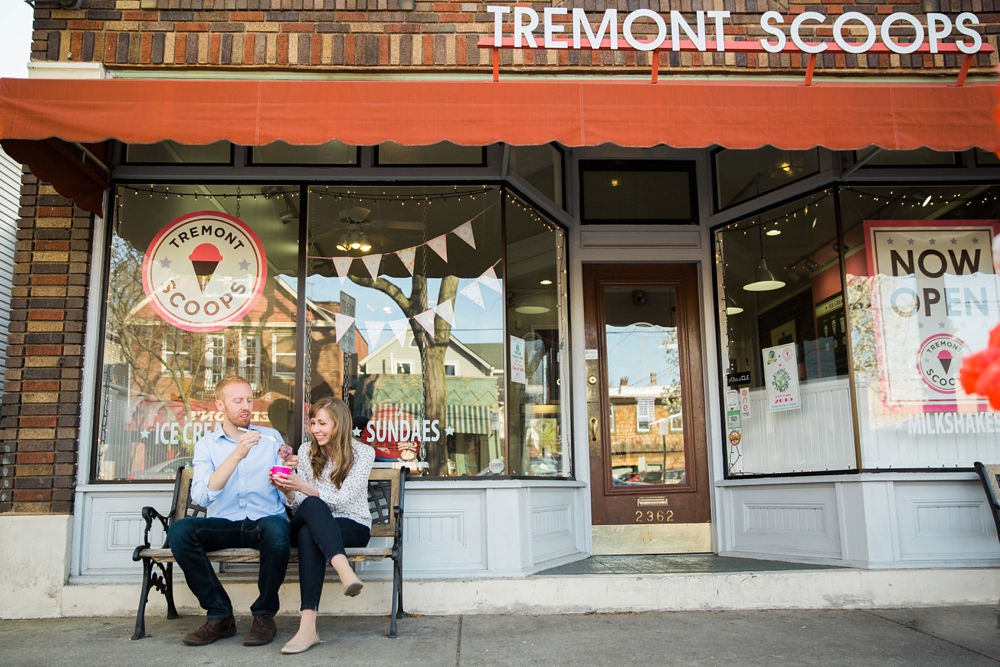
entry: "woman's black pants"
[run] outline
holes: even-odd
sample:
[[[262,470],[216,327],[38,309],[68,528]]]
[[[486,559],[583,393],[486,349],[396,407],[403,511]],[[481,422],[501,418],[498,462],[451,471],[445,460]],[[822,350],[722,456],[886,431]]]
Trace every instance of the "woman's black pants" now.
[[[370,528],[346,518],[334,518],[327,504],[318,497],[307,497],[295,513],[291,522],[291,541],[298,546],[301,602],[301,610],[318,610],[327,565],[335,555],[345,554],[345,547],[366,547],[370,539]]]

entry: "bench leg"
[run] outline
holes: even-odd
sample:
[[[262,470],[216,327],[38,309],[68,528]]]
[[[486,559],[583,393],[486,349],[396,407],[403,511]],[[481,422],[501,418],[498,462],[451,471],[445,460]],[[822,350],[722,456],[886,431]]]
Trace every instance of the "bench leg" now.
[[[173,594],[173,580],[172,573],[173,563],[168,563],[165,572],[165,594],[167,606],[167,617],[170,621],[180,617],[176,609]]]
[[[399,610],[399,599],[398,594],[400,583],[399,569],[397,563],[398,561],[394,560],[393,575],[393,586],[391,607],[390,620],[390,626],[389,637],[394,639],[397,635],[397,614]]]
[[[146,637],[145,628],[145,610],[153,575],[152,570],[153,564],[150,558],[143,558],[143,577],[134,633],[130,640],[137,640]]]
[[[403,601],[403,586],[402,563],[402,557],[400,553],[400,557],[397,562],[396,568],[398,571],[398,580],[399,580],[397,592],[398,599],[398,603],[396,615],[396,618],[403,618],[404,614]]]

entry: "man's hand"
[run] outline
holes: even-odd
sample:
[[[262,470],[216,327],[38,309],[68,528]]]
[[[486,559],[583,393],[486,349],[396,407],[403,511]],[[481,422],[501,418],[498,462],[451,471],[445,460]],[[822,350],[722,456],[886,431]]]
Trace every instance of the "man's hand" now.
[[[258,431],[249,430],[247,431],[242,431],[235,451],[240,459],[245,459],[249,454],[252,448],[260,442],[262,434]]]

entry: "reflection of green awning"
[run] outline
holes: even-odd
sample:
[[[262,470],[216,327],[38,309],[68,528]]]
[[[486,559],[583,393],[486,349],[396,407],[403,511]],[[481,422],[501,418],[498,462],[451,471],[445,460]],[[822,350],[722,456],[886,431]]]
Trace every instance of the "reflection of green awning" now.
[[[459,433],[486,434],[490,433],[490,412],[499,410],[497,379],[448,377],[446,381],[446,424]],[[415,419],[424,419],[422,378],[416,375],[367,375],[359,378],[355,395],[355,413],[367,417],[384,410],[401,410]]]

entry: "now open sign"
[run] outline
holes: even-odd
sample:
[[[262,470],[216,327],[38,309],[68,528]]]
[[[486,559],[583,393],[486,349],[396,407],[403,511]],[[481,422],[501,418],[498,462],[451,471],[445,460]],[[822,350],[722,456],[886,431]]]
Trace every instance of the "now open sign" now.
[[[927,411],[953,411],[960,404],[978,409],[980,401],[963,393],[958,379],[962,358],[967,352],[985,347],[989,331],[1000,319],[1000,291],[993,267],[992,243],[998,227],[995,221],[967,220],[943,221],[865,221],[872,304],[872,324],[874,331],[883,401],[889,406],[906,406]]]

